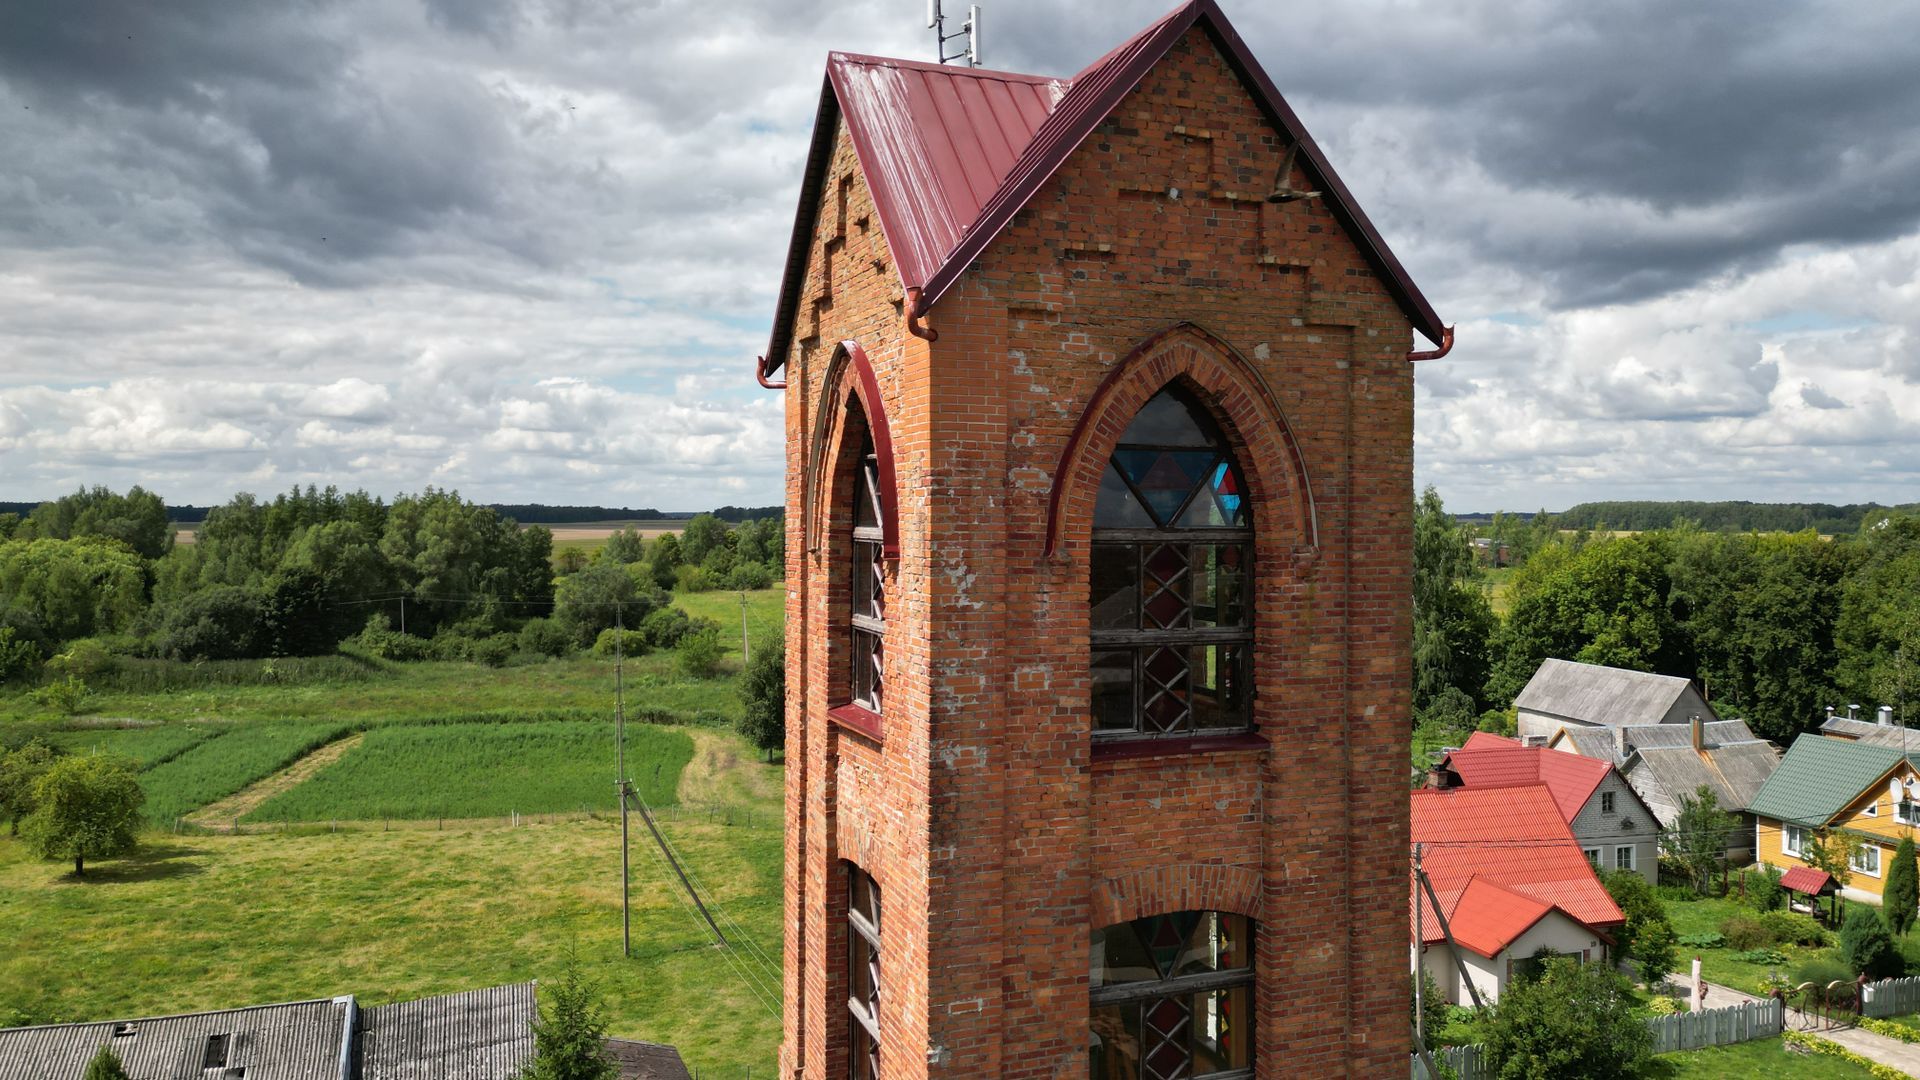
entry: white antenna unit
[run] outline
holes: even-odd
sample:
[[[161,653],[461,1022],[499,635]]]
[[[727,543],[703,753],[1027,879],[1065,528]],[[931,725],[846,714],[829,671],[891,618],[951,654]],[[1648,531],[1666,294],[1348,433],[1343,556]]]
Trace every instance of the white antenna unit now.
[[[944,64],[963,59],[969,67],[977,68],[981,66],[981,8],[977,5],[969,5],[966,21],[955,34],[946,34],[945,29],[946,18],[942,9],[942,0],[928,0],[928,28],[936,30],[936,54],[940,63]],[[966,44],[962,51],[952,54],[946,53],[947,43],[963,38]]]

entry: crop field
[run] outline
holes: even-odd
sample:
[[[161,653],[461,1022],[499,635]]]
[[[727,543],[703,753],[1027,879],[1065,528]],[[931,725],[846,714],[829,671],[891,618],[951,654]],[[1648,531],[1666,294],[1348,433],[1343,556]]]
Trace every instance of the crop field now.
[[[376,728],[340,759],[299,784],[270,799],[242,820],[252,822],[448,818],[471,818],[593,809],[617,810],[613,789],[615,754],[612,720],[600,722],[562,721],[495,724],[476,723]],[[681,772],[693,755],[693,743],[686,734],[662,727],[629,725],[627,743],[629,771],[642,798],[656,807],[675,803]]]
[[[352,730],[351,723],[282,723],[238,725],[141,774],[141,785],[146,794],[145,813],[149,821],[163,827],[198,808],[241,790],[252,782],[289,765],[306,754]]]
[[[49,744],[71,753],[103,753],[127,757],[145,770],[174,758],[207,740],[225,732],[227,728],[221,725],[183,723],[137,727],[95,727],[46,731],[37,736]]]

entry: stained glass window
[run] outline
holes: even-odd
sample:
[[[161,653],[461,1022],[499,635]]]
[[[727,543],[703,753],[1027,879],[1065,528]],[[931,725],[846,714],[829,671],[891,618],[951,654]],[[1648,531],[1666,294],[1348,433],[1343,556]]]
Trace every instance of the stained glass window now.
[[[1169,387],[1147,401],[1124,432],[1109,461],[1096,502],[1090,572],[1094,731],[1102,737],[1182,735],[1200,731],[1244,729],[1250,721],[1251,653],[1250,588],[1251,524],[1244,483],[1227,441],[1205,411],[1184,391]]]
[[[1213,911],[1189,911],[1146,917],[1093,932],[1090,977],[1091,1076],[1099,1080],[1190,1080],[1252,1076],[1252,923],[1243,916]]]
[[[880,491],[877,458],[870,436],[863,444],[855,486],[851,631],[851,700],[876,713],[882,712],[885,686],[885,617],[889,586],[880,521]]]
[[[876,1080],[880,1075],[880,1046],[879,1023],[882,982],[881,953],[881,897],[879,884],[853,863],[844,863],[848,879],[848,944],[849,1074],[851,1080]]]

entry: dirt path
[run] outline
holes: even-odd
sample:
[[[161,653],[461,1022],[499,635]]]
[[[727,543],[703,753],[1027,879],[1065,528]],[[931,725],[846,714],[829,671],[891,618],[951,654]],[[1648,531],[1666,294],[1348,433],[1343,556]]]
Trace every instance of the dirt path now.
[[[185,821],[196,826],[222,832],[232,831],[239,819],[275,795],[293,788],[337,760],[362,742],[365,733],[355,733],[320,747],[281,771],[268,776],[236,793],[185,816]]]
[[[678,799],[683,806],[734,803],[749,803],[779,798],[778,771],[767,767],[756,758],[744,756],[740,742],[715,732],[692,728],[682,728],[694,741],[694,755],[683,771],[677,787]]]

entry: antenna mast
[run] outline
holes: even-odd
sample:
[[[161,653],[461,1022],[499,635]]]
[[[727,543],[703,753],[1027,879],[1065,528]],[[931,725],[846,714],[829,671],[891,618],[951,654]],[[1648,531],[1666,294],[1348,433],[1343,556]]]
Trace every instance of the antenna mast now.
[[[944,64],[963,59],[969,67],[976,68],[981,66],[980,34],[981,30],[981,8],[977,5],[970,5],[966,20],[958,32],[949,35],[945,31],[946,18],[942,10],[942,0],[928,0],[928,27],[936,31],[936,54],[940,63]],[[962,39],[967,43],[962,51],[950,55],[946,52],[947,42]]]

